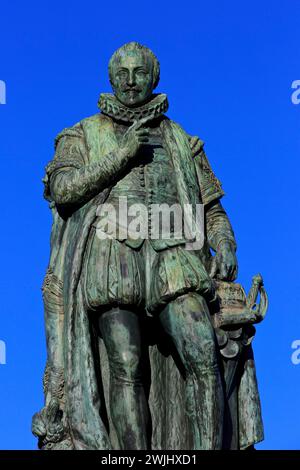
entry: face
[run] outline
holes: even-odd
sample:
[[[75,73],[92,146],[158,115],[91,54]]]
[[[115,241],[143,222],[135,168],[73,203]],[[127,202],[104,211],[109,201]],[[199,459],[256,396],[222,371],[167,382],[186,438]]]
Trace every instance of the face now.
[[[146,103],[152,94],[153,88],[153,65],[151,59],[140,52],[134,51],[127,51],[114,65],[112,76],[112,85],[116,98],[123,104],[128,107],[135,107]]]

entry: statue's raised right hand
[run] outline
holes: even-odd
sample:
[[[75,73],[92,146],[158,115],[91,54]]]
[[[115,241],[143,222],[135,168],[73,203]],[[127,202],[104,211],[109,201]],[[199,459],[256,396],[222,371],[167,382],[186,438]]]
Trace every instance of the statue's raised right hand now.
[[[143,118],[139,121],[135,121],[133,125],[131,125],[124,135],[121,142],[120,149],[128,159],[135,157],[138,151],[142,145],[148,142],[149,130],[144,127],[147,121],[149,121],[149,117]]]

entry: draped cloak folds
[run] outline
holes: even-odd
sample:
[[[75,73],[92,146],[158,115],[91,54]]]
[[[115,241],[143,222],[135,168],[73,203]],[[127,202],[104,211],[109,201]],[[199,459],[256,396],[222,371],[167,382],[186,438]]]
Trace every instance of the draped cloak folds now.
[[[63,370],[62,391],[58,396],[63,415],[65,431],[63,442],[51,444],[45,448],[95,449],[102,450],[119,448],[109,411],[109,373],[107,357],[103,341],[96,333],[92,320],[88,315],[80,285],[80,278],[86,244],[91,227],[95,219],[98,205],[104,203],[110,191],[108,187],[83,205],[70,209],[61,208],[51,201],[49,186],[51,174],[58,169],[68,167],[78,168],[83,165],[101,159],[102,155],[113,152],[117,145],[112,119],[102,114],[97,114],[63,131],[57,138],[57,150],[54,158],[46,168],[45,185],[45,197],[50,200],[53,218],[50,261],[43,287],[48,355],[44,384],[46,396],[50,386],[52,370]],[[149,342],[149,377],[148,398],[152,423],[151,449],[191,449],[191,436],[185,412],[184,378],[171,352],[150,337]],[[182,204],[208,203],[223,196],[223,191],[211,169],[203,151],[193,159],[187,135],[179,125],[164,117],[160,124],[165,144],[173,161],[179,197]],[[253,357],[249,353],[244,359],[238,383],[239,448],[245,448],[263,439],[263,432]],[[87,152],[81,155],[82,161],[72,157],[72,151],[67,156],[59,152],[59,142],[66,136],[83,140]],[[202,252],[203,263],[207,267],[211,257],[206,240]]]

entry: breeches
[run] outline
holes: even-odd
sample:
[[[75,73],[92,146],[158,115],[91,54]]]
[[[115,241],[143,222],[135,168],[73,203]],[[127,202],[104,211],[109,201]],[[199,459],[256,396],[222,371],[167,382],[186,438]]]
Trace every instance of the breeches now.
[[[91,310],[95,310],[101,307],[108,307],[120,306],[127,308],[131,306],[142,307],[152,314],[180,295],[192,291],[199,292],[203,297],[210,301],[214,294],[211,280],[208,275],[197,251],[188,251],[181,245],[158,251],[154,250],[149,240],[145,240],[142,246],[138,249],[132,248],[117,240],[111,239],[100,240],[96,235],[96,229],[92,228],[86,251],[82,275],[83,289],[87,306]]]

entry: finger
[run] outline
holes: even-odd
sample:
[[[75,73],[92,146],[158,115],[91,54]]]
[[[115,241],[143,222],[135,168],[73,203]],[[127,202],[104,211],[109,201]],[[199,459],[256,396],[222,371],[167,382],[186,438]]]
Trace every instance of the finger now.
[[[215,278],[218,270],[218,266],[216,256],[212,259],[212,261],[210,271],[209,275],[210,275],[211,278]]]
[[[149,130],[144,128],[142,128],[137,130],[136,129],[136,134],[139,135],[147,135],[148,137],[149,133]]]
[[[125,138],[129,137],[130,134],[134,133],[137,138],[138,138],[139,134],[140,135],[148,136],[149,134],[149,130],[144,128],[138,129],[137,128],[138,123],[136,122],[128,128],[124,135]]]
[[[235,266],[230,265],[232,266],[228,266],[227,274],[227,278],[230,282],[233,279],[234,267]]]
[[[144,127],[146,124],[147,123],[151,121],[152,119],[153,121],[153,116],[150,115],[150,116],[145,117],[137,121],[134,121],[136,122],[132,125],[136,126],[135,129],[139,129],[140,127]]]
[[[134,121],[132,125],[127,129],[126,133],[129,133],[133,131],[133,130],[137,130],[141,127],[140,124],[141,120],[137,120],[139,121]]]
[[[235,281],[237,279],[238,271],[238,266],[236,265],[233,270],[232,277],[232,279],[230,280]]]
[[[236,280],[238,273],[238,267],[236,263],[235,266],[234,264],[232,268],[231,279],[232,281]]]
[[[229,270],[229,266],[223,263],[221,263],[220,267],[219,278],[223,280],[227,280],[228,278]]]
[[[138,142],[141,143],[148,143],[149,141],[148,137],[140,137],[142,136],[138,137]]]
[[[238,269],[238,267],[236,263],[233,263],[228,266],[228,278],[230,281],[234,281],[237,277]]]

